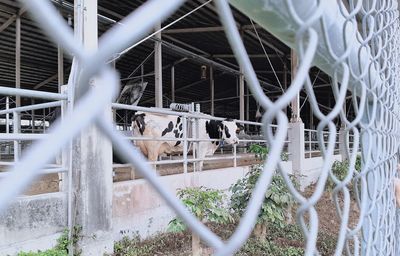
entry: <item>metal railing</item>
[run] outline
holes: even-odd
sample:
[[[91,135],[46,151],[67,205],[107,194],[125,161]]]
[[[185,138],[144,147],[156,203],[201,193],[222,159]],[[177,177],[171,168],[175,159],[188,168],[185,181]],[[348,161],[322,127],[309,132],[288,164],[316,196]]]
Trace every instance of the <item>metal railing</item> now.
[[[148,163],[154,165],[183,164],[183,172],[186,173],[188,169],[188,163],[192,163],[195,164],[201,162],[221,160],[232,160],[234,168],[236,166],[239,159],[245,158],[245,156],[238,155],[237,147],[246,144],[246,147],[253,143],[262,144],[267,146],[268,142],[264,139],[239,139],[238,143],[231,146],[227,151],[232,154],[221,156],[216,156],[200,158],[198,154],[199,148],[198,142],[220,142],[222,139],[200,139],[196,127],[196,120],[201,119],[222,121],[226,118],[212,116],[197,112],[180,112],[168,109],[160,108],[149,108],[116,103],[112,103],[112,109],[122,109],[132,111],[137,111],[167,115],[178,116],[182,118],[183,130],[182,128],[183,138],[178,138],[165,136],[161,137],[131,136],[127,136],[126,139],[133,141],[182,141],[183,143],[182,159],[172,160],[149,161]],[[238,120],[234,120],[234,122],[244,125],[262,126],[262,124],[255,122]],[[192,125],[192,129],[193,131],[192,136],[188,136],[188,129],[187,125],[188,123]],[[113,167],[124,167],[131,166],[131,164],[114,164]],[[126,124],[115,124],[121,128],[126,127],[130,127]],[[286,150],[290,141],[286,139],[285,144]],[[271,125],[271,128],[276,129],[276,125]],[[192,143],[192,147],[188,148],[189,143]],[[190,152],[192,157],[188,158]],[[195,165],[193,169],[198,170]],[[117,130],[121,130],[118,127]]]

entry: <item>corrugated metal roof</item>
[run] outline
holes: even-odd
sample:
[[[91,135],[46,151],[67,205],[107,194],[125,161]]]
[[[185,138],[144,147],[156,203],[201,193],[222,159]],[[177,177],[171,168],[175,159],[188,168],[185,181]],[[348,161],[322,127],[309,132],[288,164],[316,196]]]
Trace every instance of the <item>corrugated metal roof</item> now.
[[[22,17],[21,46],[21,87],[30,89],[57,74],[57,48],[25,13]],[[209,100],[209,80],[200,80],[200,72],[201,60],[191,58],[164,44],[163,49],[163,90],[166,98],[170,98],[170,65],[187,57],[189,58],[175,66],[176,100],[183,102]],[[238,70],[236,60],[231,56],[232,52],[223,30],[211,32],[183,33],[166,34],[162,37],[163,41],[206,57],[226,66]],[[15,22],[0,32],[0,86],[15,86]],[[249,18],[233,9],[235,18],[241,28],[246,28],[243,32],[243,40],[250,55],[255,55],[259,57],[251,59],[255,70],[266,71],[272,71],[266,59],[262,57],[263,51],[252,27]],[[213,4],[209,4],[174,25],[169,29],[198,28],[213,27],[217,30],[221,25]],[[153,40],[148,40],[121,57],[116,63],[116,68],[120,73],[122,78],[126,78],[153,51],[154,45]],[[137,0],[98,0],[99,13],[113,20],[118,21],[136,9],[145,1]],[[258,35],[268,44],[264,45],[276,70],[283,71],[283,61],[290,67],[288,55],[290,54],[289,49],[261,28],[257,28]],[[215,67],[215,99],[237,96],[237,78],[231,74]],[[0,27],[20,9],[18,2],[7,0],[0,0]],[[223,115],[227,113],[232,113],[231,117],[238,117],[238,98],[227,101],[219,101],[215,103],[216,115]],[[205,2],[201,0],[189,0],[162,24],[164,26],[174,21]],[[143,79],[149,83],[140,104],[150,106],[154,104],[154,77],[150,75]],[[271,85],[265,85],[266,91],[278,91],[276,80],[272,72],[259,72],[259,79]],[[61,8],[58,4],[65,19],[74,14],[71,8],[73,0],[66,0]],[[99,36],[115,24],[99,18]],[[57,77],[39,89],[43,90],[57,91]],[[144,74],[151,74],[155,68],[152,56],[144,66]],[[71,61],[66,57],[64,61],[65,75],[67,79]],[[255,112],[255,101],[251,98],[250,109]],[[210,105],[204,102],[202,109],[207,112]],[[132,76],[140,76],[140,70]],[[277,51],[284,52],[282,56]],[[281,71],[280,76],[284,77]]]

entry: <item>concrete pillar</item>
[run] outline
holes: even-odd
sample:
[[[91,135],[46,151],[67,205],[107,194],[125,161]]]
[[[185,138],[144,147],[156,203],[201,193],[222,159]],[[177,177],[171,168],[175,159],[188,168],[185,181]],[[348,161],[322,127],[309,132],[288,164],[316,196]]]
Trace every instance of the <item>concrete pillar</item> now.
[[[213,117],[214,115],[214,101],[215,97],[214,92],[214,85],[215,87],[214,80],[213,68],[211,65],[209,69],[210,75],[210,103],[211,107],[209,108],[211,108],[210,113]]]
[[[298,123],[289,123],[288,138],[289,136],[289,158],[292,162],[292,164],[293,174],[300,179],[304,166],[305,157],[304,132],[304,123],[300,122],[296,122]],[[301,180],[299,180],[299,181],[301,185]]]
[[[175,102],[175,66],[172,66],[171,69],[171,101],[174,102]]]
[[[112,146],[110,141],[101,132],[95,125],[91,125],[79,134],[73,142],[72,159],[72,195],[72,227],[81,227],[80,238],[74,252],[82,251],[82,255],[100,255],[113,253],[112,219]],[[80,0],[75,0],[74,5],[75,37],[80,40],[87,51],[96,51],[98,42],[97,11],[97,0],[86,1]],[[111,114],[110,107],[105,108],[104,118],[111,122]],[[91,80],[91,86],[96,86],[96,79]]]
[[[291,120],[289,120],[293,123],[300,122],[302,122],[300,115],[300,93],[298,93],[292,101],[291,104],[292,111]],[[291,49],[291,75],[292,81],[293,81],[296,75],[297,71],[298,60],[297,55],[294,51],[295,50]]]
[[[244,120],[245,116],[245,115],[244,106],[245,108],[244,99],[244,76],[242,73],[239,77],[239,104],[240,120]],[[240,67],[240,72],[243,73],[243,69],[244,68]]]
[[[163,108],[162,95],[162,46],[161,42],[157,41],[155,41],[154,66],[155,64],[155,107]],[[156,38],[161,40],[161,33],[157,33],[155,36]],[[159,23],[155,29],[157,30],[161,29],[161,23]]]
[[[288,85],[287,76],[288,75],[287,72],[288,71],[286,63],[284,63],[283,81],[283,88],[286,93],[286,91],[288,86],[286,85]],[[289,108],[285,107],[284,111],[287,117],[288,110],[288,109]]]
[[[346,128],[345,123],[343,120],[341,123],[341,126],[339,130],[339,139],[338,137],[339,145],[339,152],[342,158],[342,162],[343,161],[348,159],[347,154],[347,147],[345,142],[347,136],[347,142],[349,137],[348,134],[347,132],[346,134]],[[346,115],[346,99],[343,107],[344,114]]]
[[[338,137],[339,145],[339,152],[341,156],[342,160],[343,161],[348,159],[347,154],[347,147],[345,141],[346,143],[346,136],[348,139],[348,135],[345,130],[345,127],[340,127],[339,132],[339,139]]]

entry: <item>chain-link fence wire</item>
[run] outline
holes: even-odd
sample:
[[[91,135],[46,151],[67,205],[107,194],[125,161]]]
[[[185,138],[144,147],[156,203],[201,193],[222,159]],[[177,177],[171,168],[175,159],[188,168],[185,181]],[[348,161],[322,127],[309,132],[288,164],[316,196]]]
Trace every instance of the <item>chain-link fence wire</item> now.
[[[106,120],[98,118],[118,91],[119,82],[117,73],[106,65],[98,65],[139,40],[162,19],[166,18],[185,1],[175,0],[149,0],[121,22],[126,25],[114,27],[100,38],[97,52],[88,52],[74,39],[72,31],[49,2],[40,0],[29,0],[24,2],[39,25],[51,38],[73,56],[79,65],[72,69],[75,74],[70,77],[69,85],[75,85],[76,104],[74,108],[64,119],[63,124],[57,123],[48,137],[32,146],[23,159],[13,167],[10,176],[0,182],[0,212],[30,182],[42,167],[54,157],[56,153],[89,124],[94,123],[111,139],[118,153],[131,163],[137,171],[147,179],[163,198],[201,239],[214,248],[217,255],[231,255],[245,242],[254,227],[264,196],[276,168],[283,177],[293,196],[298,203],[297,220],[305,235],[305,255],[319,254],[316,246],[318,235],[318,214],[314,206],[323,195],[327,178],[332,178],[335,184],[333,196],[340,224],[335,255],[348,254],[361,255],[400,255],[396,235],[396,209],[394,198],[393,178],[397,175],[399,136],[399,48],[399,34],[397,2],[393,0],[351,0],[347,1],[325,0],[279,0],[249,1],[231,0],[234,5],[246,13],[245,5],[249,4],[249,16],[298,52],[299,62],[297,74],[287,91],[273,103],[265,94],[257,79],[226,0],[215,0],[214,2],[229,41],[252,93],[261,106],[266,110],[262,120],[264,133],[270,147],[269,157],[264,164],[263,171],[254,190],[246,211],[233,235],[224,242],[187,211],[180,201],[164,187],[138,150],[128,143]],[[283,111],[304,87],[315,116],[320,120],[318,126],[318,141],[324,160],[320,177],[311,196],[306,198],[298,191],[279,163],[288,128],[288,119]],[[351,147],[346,140],[349,165],[346,178],[340,181],[331,171],[336,138],[336,128],[333,120],[339,116],[346,125],[346,133],[355,135]],[[331,76],[332,82],[331,86],[336,104],[326,116],[320,110],[308,71],[314,64]],[[357,225],[349,226],[350,206],[351,202],[349,188],[350,183],[354,189],[356,201],[359,211]],[[348,119],[342,108],[348,91],[351,91],[356,118]],[[356,156],[361,144],[362,166],[361,171],[355,170]],[[96,86],[90,88],[89,79],[94,76],[98,77]],[[325,140],[323,130],[329,130],[329,136]],[[273,122],[279,125],[273,132],[271,126]]]

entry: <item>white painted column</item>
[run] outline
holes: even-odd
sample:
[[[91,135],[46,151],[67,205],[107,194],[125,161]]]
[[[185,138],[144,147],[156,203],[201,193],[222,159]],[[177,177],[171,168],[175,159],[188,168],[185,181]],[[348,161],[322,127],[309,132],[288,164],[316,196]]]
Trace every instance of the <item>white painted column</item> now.
[[[162,46],[161,42],[157,41],[155,41],[155,51],[154,55],[155,75],[155,107],[163,108],[162,93]],[[157,33],[155,36],[156,38],[161,40],[161,33]],[[161,23],[159,23],[155,29],[157,30],[161,29]]]
[[[113,252],[112,221],[112,195],[113,191],[112,166],[112,147],[111,143],[93,123],[78,135],[73,143],[72,158],[72,183],[73,197],[72,226],[79,226],[82,228],[81,237],[75,249],[82,250],[82,255],[102,255],[105,253],[109,254]],[[75,0],[74,5],[75,37],[80,40],[87,51],[93,52],[97,50],[98,41],[97,6],[97,0]],[[104,111],[104,119],[111,121],[112,119],[111,109],[109,105]],[[91,86],[97,86],[95,77],[91,82]],[[75,102],[79,101],[79,97],[73,101]]]
[[[348,142],[349,137],[347,132],[346,134],[346,126],[344,122],[342,120],[341,125],[339,131],[339,139],[338,137],[339,145],[339,151],[343,161],[348,159],[347,155],[347,151],[346,138]],[[343,110],[346,117],[346,99],[343,106]]]
[[[293,173],[297,178],[300,185],[300,189],[303,190],[304,188],[301,178],[302,176],[302,172],[304,168],[305,156],[304,131],[304,124],[300,117],[300,94],[298,93],[291,103],[292,113],[288,131],[289,143],[289,158],[292,162]],[[291,49],[291,80],[293,81],[296,75],[297,71],[297,64],[298,62],[296,53]]]
[[[214,78],[213,67],[211,66],[209,67],[210,77],[210,113],[213,117],[214,115],[214,101],[215,97],[214,92],[214,86],[215,86],[214,82]]]
[[[291,121],[292,123],[301,122],[302,122],[300,115],[300,93],[298,93],[291,103],[292,113],[290,122]],[[291,73],[292,81],[293,81],[296,75],[297,71],[298,60],[297,55],[292,48],[291,53]]]
[[[301,177],[302,171],[304,167],[305,156],[304,139],[304,123],[300,122],[295,123],[289,123],[288,138],[289,136],[289,149],[288,147],[289,154],[289,158],[292,162],[293,174],[300,180],[298,180],[301,186]]]
[[[172,66],[171,69],[171,101],[174,102],[175,102],[175,66]]]

